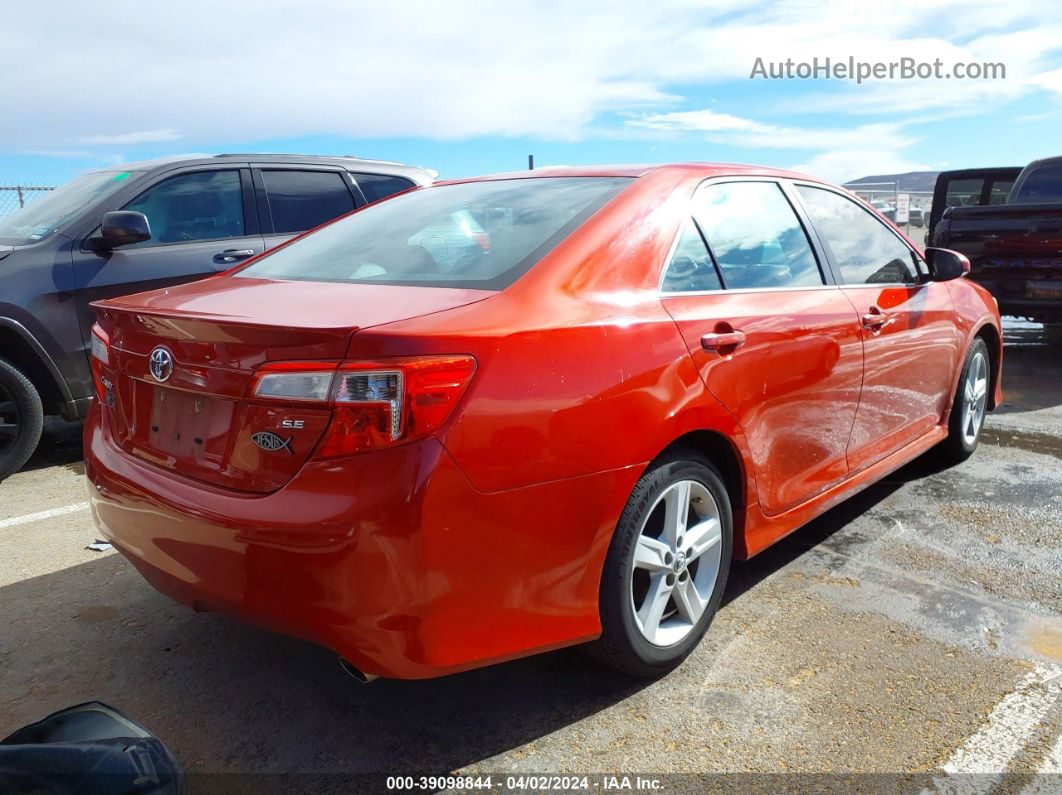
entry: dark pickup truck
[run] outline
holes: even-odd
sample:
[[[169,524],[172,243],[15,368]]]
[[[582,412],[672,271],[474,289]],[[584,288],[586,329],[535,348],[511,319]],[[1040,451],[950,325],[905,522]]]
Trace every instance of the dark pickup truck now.
[[[59,414],[72,420],[83,416],[94,394],[88,352],[94,315],[90,302],[199,279],[223,271],[310,228],[379,199],[434,181],[435,171],[388,162],[344,157],[267,154],[233,154],[155,160],[87,174],[11,215],[0,218],[0,448],[0,480],[20,468],[38,444],[45,414]]]
[[[933,213],[941,219],[932,226],[926,244],[960,251],[970,259],[972,268],[969,278],[985,286],[997,300],[1001,314],[1026,318],[1046,324],[1062,324],[1062,157],[1035,161],[1023,169],[1005,168],[944,172],[938,178],[934,196]]]

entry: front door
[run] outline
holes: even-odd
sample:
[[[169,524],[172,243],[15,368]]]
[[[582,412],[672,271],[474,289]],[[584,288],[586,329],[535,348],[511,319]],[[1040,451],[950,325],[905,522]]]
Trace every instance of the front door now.
[[[940,425],[951,394],[960,343],[953,321],[953,307],[947,286],[929,281],[920,257],[899,235],[858,202],[829,188],[801,184],[797,190],[847,296],[861,320],[864,349],[864,377],[858,411],[849,445],[848,462],[853,472],[866,468]]]
[[[749,445],[761,508],[768,514],[778,514],[800,504],[844,479],[848,472],[846,449],[857,407],[862,373],[862,347],[859,324],[854,308],[838,287],[831,284],[785,191],[776,180],[713,182],[699,189],[694,201],[694,217],[683,232],[662,283],[662,303],[677,323],[709,391],[736,416]]]
[[[83,340],[87,347],[95,315],[89,304],[93,301],[135,293],[194,280],[223,271],[263,250],[264,244],[258,229],[257,213],[253,201],[253,190],[247,169],[229,168],[189,171],[161,179],[120,208],[144,213],[148,218],[152,234],[151,240],[101,253],[82,248],[74,253],[73,269]]]

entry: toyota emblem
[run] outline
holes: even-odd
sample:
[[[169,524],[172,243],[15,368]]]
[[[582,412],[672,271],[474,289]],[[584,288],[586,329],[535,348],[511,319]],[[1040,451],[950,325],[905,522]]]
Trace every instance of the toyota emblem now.
[[[173,357],[171,352],[165,347],[160,346],[153,349],[149,356],[149,370],[153,378],[159,382],[164,382],[171,376],[173,369]]]

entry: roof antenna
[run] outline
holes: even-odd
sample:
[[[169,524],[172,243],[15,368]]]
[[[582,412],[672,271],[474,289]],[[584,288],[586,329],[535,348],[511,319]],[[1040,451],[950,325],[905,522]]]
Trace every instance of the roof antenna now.
[[[528,169],[530,170],[534,170],[534,155],[529,153],[528,158]]]

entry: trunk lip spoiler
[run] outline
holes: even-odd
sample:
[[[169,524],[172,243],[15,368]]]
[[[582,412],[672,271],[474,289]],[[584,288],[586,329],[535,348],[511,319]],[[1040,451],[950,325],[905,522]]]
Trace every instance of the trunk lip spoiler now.
[[[104,300],[91,302],[89,306],[98,311],[119,312],[129,315],[141,315],[182,320],[195,320],[266,329],[275,329],[289,327],[280,317],[274,321],[237,315],[168,309],[139,307],[118,303],[112,303],[110,298]],[[300,324],[297,329],[323,333],[348,334],[363,329],[360,325],[352,324],[312,326]]]

